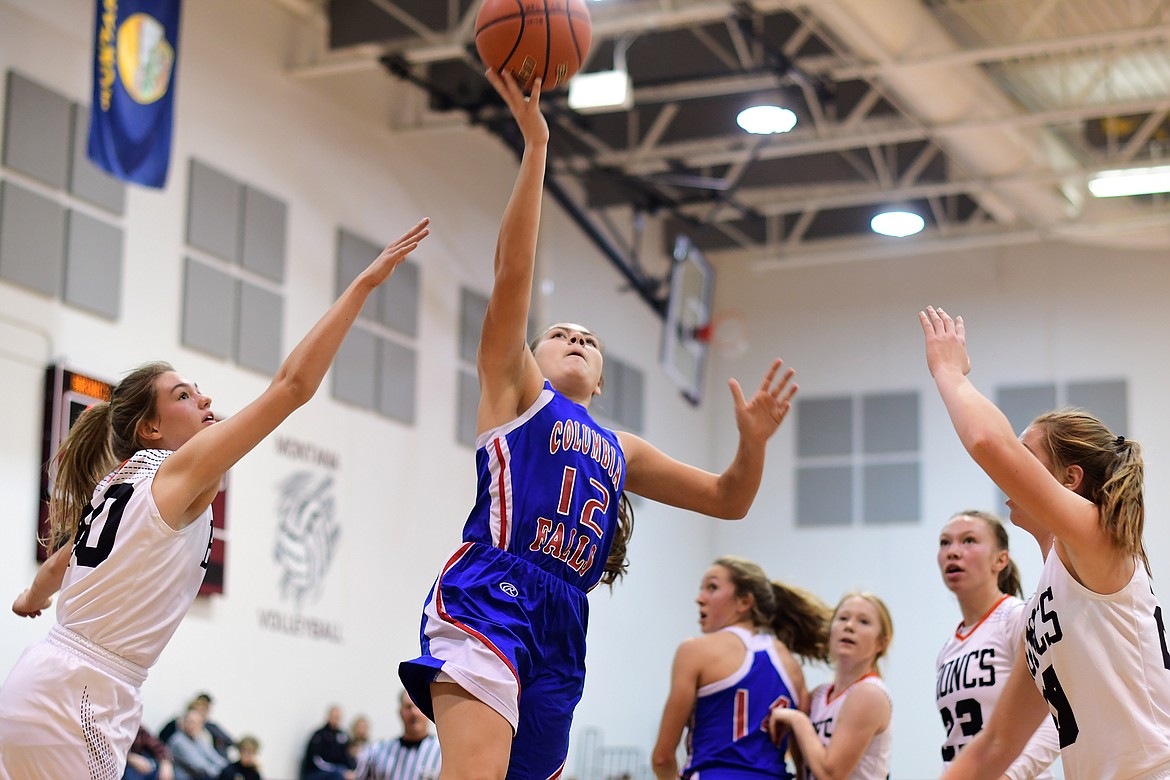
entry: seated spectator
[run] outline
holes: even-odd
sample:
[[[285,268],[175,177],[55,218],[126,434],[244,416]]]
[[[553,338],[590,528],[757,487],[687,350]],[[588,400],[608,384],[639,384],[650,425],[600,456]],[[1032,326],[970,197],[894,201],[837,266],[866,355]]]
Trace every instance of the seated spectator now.
[[[262,780],[256,760],[256,755],[259,749],[259,741],[254,737],[249,735],[241,738],[237,744],[239,756],[238,760],[229,765],[219,776],[218,780]]]
[[[441,767],[441,754],[437,737],[430,733],[429,721],[405,691],[400,694],[400,715],[403,726],[402,737],[372,742],[361,752],[356,773],[356,780],[437,780]]]
[[[172,757],[170,750],[156,737],[140,725],[135,739],[130,748],[127,758],[127,765],[121,780],[174,780]]]
[[[171,736],[168,745],[173,755],[175,780],[204,780],[218,777],[228,764],[227,759],[220,755],[201,735],[205,733],[203,714],[197,709],[190,709],[183,717],[180,728]]]
[[[348,750],[348,734],[340,728],[341,718],[341,709],[333,705],[328,712],[326,724],[316,731],[309,740],[301,767],[301,780],[353,780],[356,760]]]
[[[220,726],[211,720],[210,713],[212,698],[207,692],[200,692],[189,703],[187,709],[197,709],[202,713],[204,720],[204,733],[200,738],[214,749],[222,756],[230,760],[234,741]],[[178,729],[182,719],[181,715],[163,726],[159,733],[159,739],[166,743]]]
[[[364,715],[358,715],[352,722],[349,729],[349,744],[348,748],[352,756],[357,757],[369,741],[369,719]]]

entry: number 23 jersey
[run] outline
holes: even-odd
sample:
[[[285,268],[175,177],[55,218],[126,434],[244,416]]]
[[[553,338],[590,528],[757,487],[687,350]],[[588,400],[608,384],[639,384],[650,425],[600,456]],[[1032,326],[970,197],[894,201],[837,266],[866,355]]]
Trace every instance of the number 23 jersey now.
[[[942,747],[942,759],[946,765],[954,760],[958,751],[973,739],[987,723],[1005,686],[1021,644],[1026,603],[1015,596],[1004,595],[973,627],[958,626],[939,653],[936,664],[936,701],[947,735]],[[1053,776],[1047,768],[1058,756],[1055,729],[1050,719],[1046,719],[1007,774],[1011,778],[1023,777],[1050,780]]]
[[[172,451],[142,449],[99,483],[81,520],[69,565],[64,577],[57,610],[57,622],[103,648],[147,669],[155,663],[194,601],[204,577],[212,530],[210,507],[184,529],[176,531],[161,518],[151,491],[155,473]]]
[[[1048,554],[1036,592],[1028,604],[1024,649],[1028,668],[1057,722],[1065,776],[1070,780],[1090,780],[1170,777],[1170,662],[1163,614],[1142,561],[1135,558],[1133,576],[1123,588],[1112,594],[1097,594],[1077,582],[1068,572],[1054,547]]]

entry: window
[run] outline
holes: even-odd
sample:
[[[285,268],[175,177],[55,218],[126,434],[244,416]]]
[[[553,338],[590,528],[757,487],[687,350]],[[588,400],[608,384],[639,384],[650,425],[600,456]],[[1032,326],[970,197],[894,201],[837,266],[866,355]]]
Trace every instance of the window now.
[[[918,395],[914,393],[886,393],[852,397],[798,398],[796,402],[797,435],[796,524],[800,527],[840,527],[915,522],[919,519],[920,488]]]

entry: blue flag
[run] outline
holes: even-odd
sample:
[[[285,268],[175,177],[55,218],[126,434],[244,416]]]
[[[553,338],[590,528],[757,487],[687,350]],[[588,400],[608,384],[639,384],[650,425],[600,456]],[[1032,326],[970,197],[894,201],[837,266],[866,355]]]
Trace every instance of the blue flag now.
[[[95,0],[96,12],[94,51],[93,95],[87,150],[88,157],[94,164],[120,179],[158,188],[165,186],[169,162],[173,120],[174,85],[177,61],[181,0]]]

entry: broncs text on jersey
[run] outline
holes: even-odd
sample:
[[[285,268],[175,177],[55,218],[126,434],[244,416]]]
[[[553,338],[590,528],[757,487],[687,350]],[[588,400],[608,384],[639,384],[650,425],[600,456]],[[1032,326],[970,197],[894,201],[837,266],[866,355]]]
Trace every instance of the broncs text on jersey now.
[[[1052,588],[1050,587],[1039,594],[1035,605],[1031,610],[1025,629],[1025,656],[1030,673],[1035,677],[1040,661],[1040,657],[1053,645],[1062,640],[1063,634],[1056,611],[1052,606],[1053,598]]]

